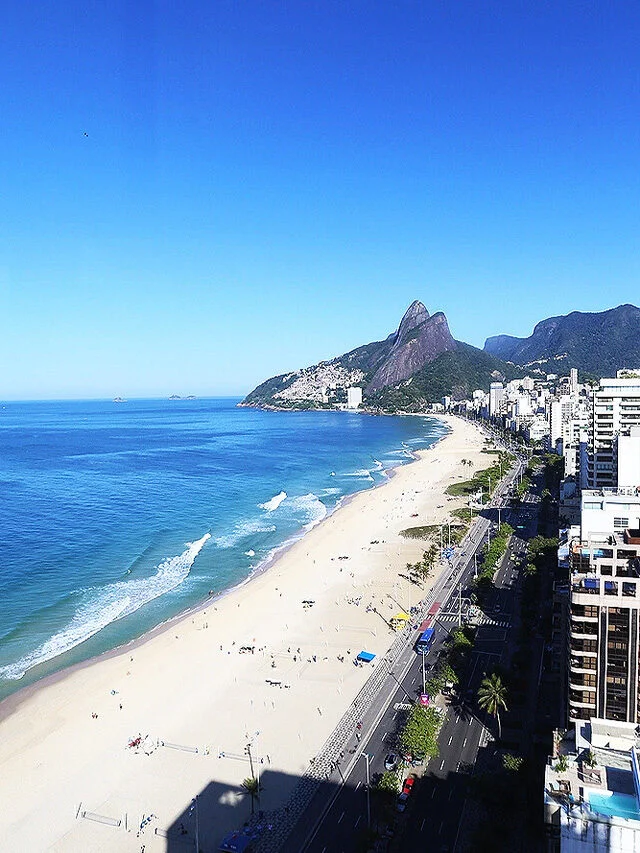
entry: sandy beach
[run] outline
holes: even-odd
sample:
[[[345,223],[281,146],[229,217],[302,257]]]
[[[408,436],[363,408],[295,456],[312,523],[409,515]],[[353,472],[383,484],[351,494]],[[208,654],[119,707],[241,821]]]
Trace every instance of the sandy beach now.
[[[200,848],[213,852],[226,832],[240,827],[251,811],[250,799],[239,786],[251,774],[246,745],[263,776],[262,809],[282,804],[371,671],[352,664],[360,649],[383,655],[395,637],[384,620],[424,598],[430,585],[419,587],[398,576],[407,563],[420,558],[426,543],[401,537],[398,531],[410,526],[445,522],[460,501],[447,499],[443,492],[450,483],[470,476],[461,459],[471,459],[475,470],[490,465],[490,457],[480,453],[484,437],[473,425],[446,417],[452,432],[375,490],[359,493],[283,553],[264,573],[218,600],[169,624],[147,639],[49,679],[0,703],[0,850],[24,853],[47,851],[142,851],[193,850],[194,797],[200,813]]]

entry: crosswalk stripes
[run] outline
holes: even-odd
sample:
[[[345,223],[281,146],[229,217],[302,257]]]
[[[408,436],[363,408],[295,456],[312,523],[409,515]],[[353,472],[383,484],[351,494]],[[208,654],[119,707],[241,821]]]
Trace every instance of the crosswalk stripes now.
[[[481,617],[474,617],[472,624],[475,626],[490,626],[504,628],[508,628],[511,624],[508,619],[494,619],[484,613]],[[455,613],[439,613],[438,620],[442,623],[453,622],[457,623],[459,616],[457,612]]]

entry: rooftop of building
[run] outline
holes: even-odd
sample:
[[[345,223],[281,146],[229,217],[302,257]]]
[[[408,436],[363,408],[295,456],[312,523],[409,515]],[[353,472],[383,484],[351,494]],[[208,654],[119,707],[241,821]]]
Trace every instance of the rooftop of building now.
[[[640,487],[601,487],[596,489],[582,489],[582,495],[583,499],[590,500],[600,498],[623,497],[640,497]]]
[[[634,725],[603,720],[592,720],[576,732],[567,733],[563,739],[556,741],[556,755],[548,761],[545,773],[545,804],[559,807],[567,821],[580,820],[612,825],[632,825],[640,832],[640,804],[637,793],[637,763],[636,750],[639,744]]]

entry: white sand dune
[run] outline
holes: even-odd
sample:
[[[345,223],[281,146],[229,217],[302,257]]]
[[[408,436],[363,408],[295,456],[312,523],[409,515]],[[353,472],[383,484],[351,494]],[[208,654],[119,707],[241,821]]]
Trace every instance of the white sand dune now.
[[[398,572],[421,555],[425,543],[402,538],[398,532],[409,525],[443,522],[457,503],[444,498],[445,486],[468,475],[460,459],[471,459],[478,470],[491,460],[480,452],[484,438],[472,425],[451,418],[452,433],[375,490],[359,493],[280,556],[265,573],[197,612],[186,615],[134,645],[43,681],[0,703],[0,850],[27,853],[46,851],[139,851],[144,843],[146,853],[179,849],[179,838],[170,844],[160,833],[179,823],[193,824],[188,812],[193,796],[205,792],[200,801],[202,850],[213,851],[226,831],[241,826],[251,809],[239,786],[250,770],[244,752],[247,740],[260,731],[253,749],[266,779],[261,806],[269,810],[284,800],[366,679],[369,670],[352,666],[351,660],[362,648],[383,655],[394,638],[379,615],[366,609],[370,602],[389,617],[427,593],[399,578]],[[126,747],[131,736],[138,734],[188,748],[159,747],[148,755]],[[75,817],[79,809],[123,821],[119,827]],[[143,815],[154,815],[141,836],[136,835]],[[238,654],[242,645],[255,646],[255,654]],[[282,681],[283,688],[269,686],[267,679]],[[303,607],[302,600],[314,600],[313,607]],[[361,596],[360,607],[348,602]]]

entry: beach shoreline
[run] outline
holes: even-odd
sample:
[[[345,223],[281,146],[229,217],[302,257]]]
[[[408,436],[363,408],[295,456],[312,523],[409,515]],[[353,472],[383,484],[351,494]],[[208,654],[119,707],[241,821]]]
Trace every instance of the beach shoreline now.
[[[72,851],[140,850],[136,833],[112,829],[75,817],[79,801],[92,813],[120,815],[154,814],[156,826],[166,832],[187,813],[193,797],[215,787],[226,794],[210,803],[211,825],[201,840],[208,850],[218,843],[222,832],[243,824],[249,807],[240,785],[248,770],[241,760],[227,760],[228,755],[243,755],[248,732],[260,730],[260,752],[267,757],[271,783],[265,783],[262,807],[269,810],[286,801],[296,782],[367,678],[367,671],[348,664],[363,647],[382,657],[395,638],[386,623],[399,609],[408,610],[428,593],[428,587],[412,587],[401,575],[407,562],[419,559],[426,542],[402,538],[398,531],[418,523],[442,523],[460,501],[444,497],[445,486],[466,476],[461,458],[472,458],[477,469],[487,459],[480,456],[484,439],[475,426],[444,417],[451,430],[410,464],[398,466],[380,487],[357,492],[285,550],[260,573],[168,621],[130,643],[51,675],[9,696],[0,706],[0,792],[10,819],[0,819],[0,838],[8,839],[10,849]],[[181,749],[154,748],[148,756],[134,755],[126,745],[135,733],[149,735],[149,742],[182,744]],[[167,849],[161,836],[145,835],[147,853]],[[238,655],[242,645],[253,651]]]
[[[359,490],[342,496],[335,506],[328,510],[326,515],[308,529],[303,528],[270,551],[258,565],[245,577],[236,583],[207,597],[152,627],[140,635],[86,659],[63,667],[56,671],[43,676],[32,683],[17,689],[0,701],[0,722],[13,713],[41,687],[58,682],[69,674],[120,654],[132,651],[165,631],[173,628],[184,619],[188,618],[217,603],[233,592],[242,588],[273,568],[282,556],[318,526],[324,523],[359,494],[381,488],[395,475],[396,471],[414,463],[420,459],[422,454],[437,446],[449,433],[447,432],[435,440],[429,447],[423,450],[410,451],[411,457],[410,461],[400,463],[384,470],[385,479],[370,488]],[[437,420],[446,423],[442,418],[433,417]],[[412,415],[412,413],[399,413],[403,415]]]

